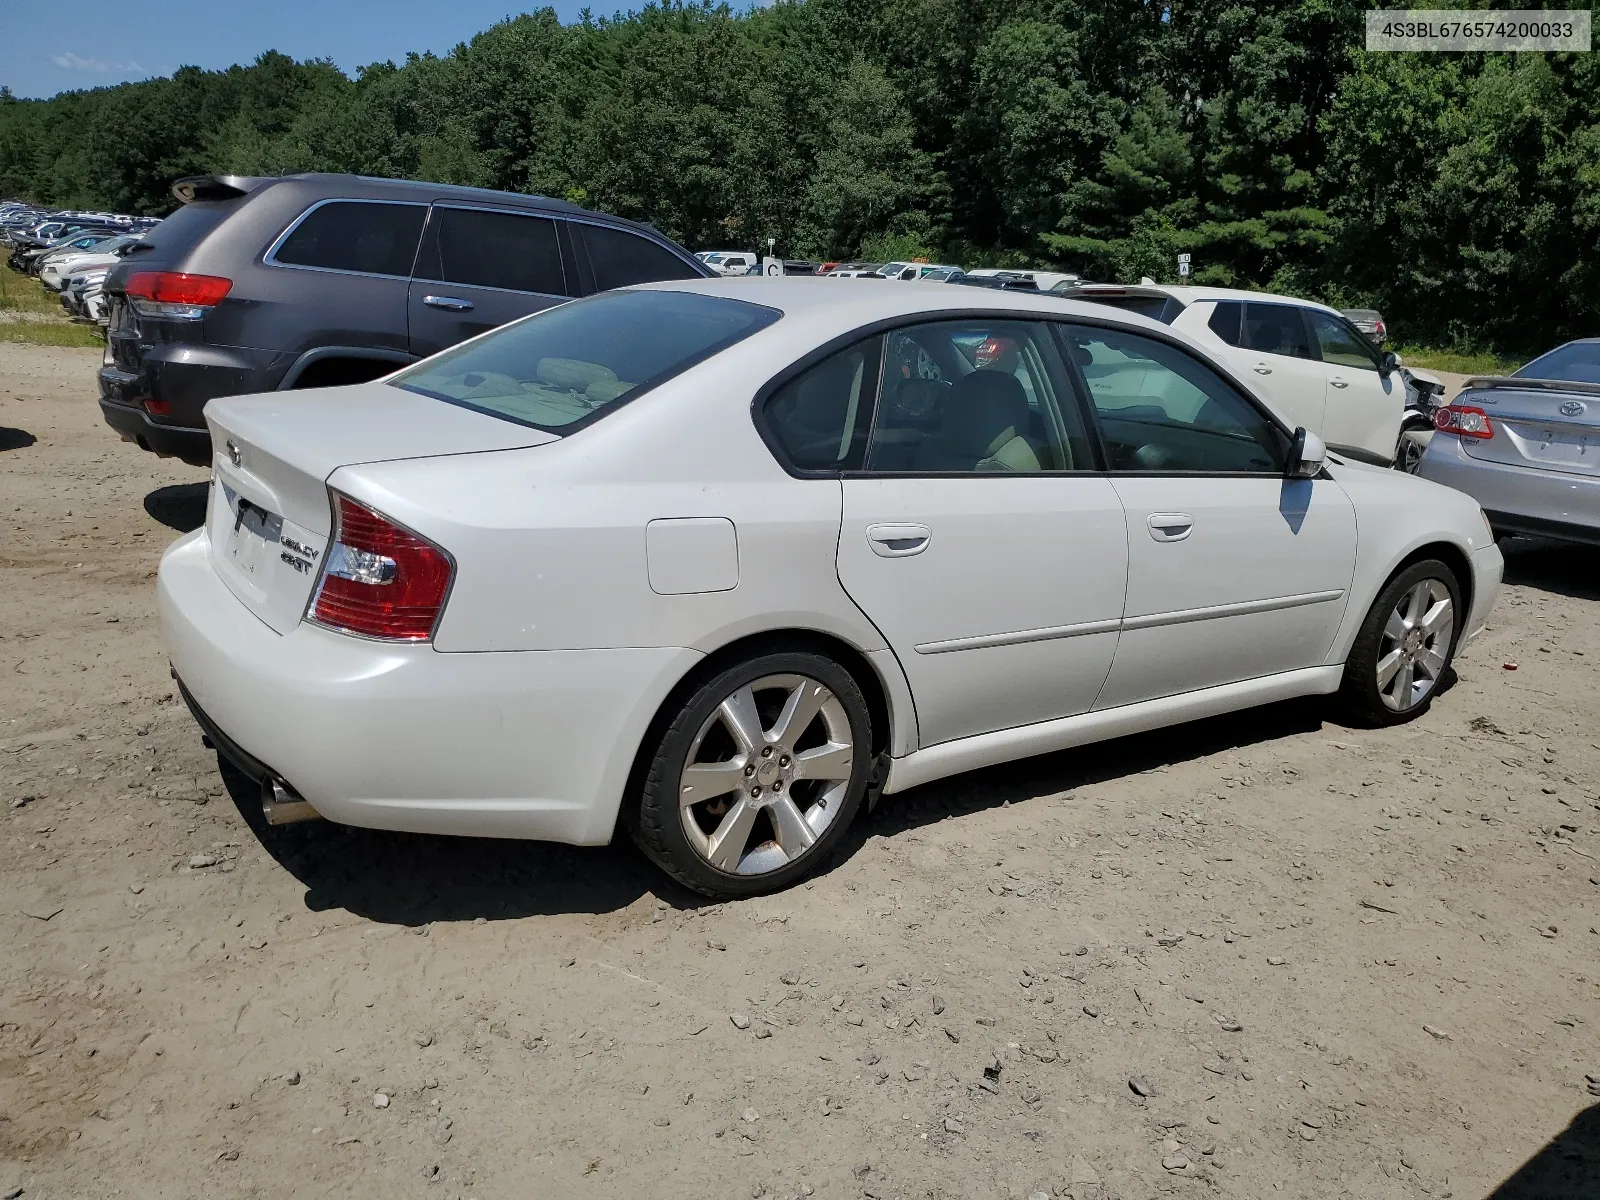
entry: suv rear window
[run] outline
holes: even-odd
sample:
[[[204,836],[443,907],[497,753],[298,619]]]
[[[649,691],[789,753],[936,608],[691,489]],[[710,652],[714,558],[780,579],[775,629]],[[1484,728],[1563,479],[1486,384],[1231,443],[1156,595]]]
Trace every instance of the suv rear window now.
[[[284,264],[389,276],[409,277],[428,208],[424,205],[362,201],[332,201],[310,210],[270,257],[269,261]]]
[[[1073,297],[1088,300],[1138,314],[1170,325],[1184,309],[1184,305],[1172,297],[1150,296],[1131,296],[1097,295],[1092,292]]]
[[[581,232],[593,272],[596,290],[601,291],[649,282],[699,278],[699,274],[686,262],[658,243],[620,229],[577,223],[570,228]]]
[[[544,311],[421,362],[391,379],[390,384],[507,420],[551,431],[566,432],[599,419],[616,407],[773,323],[781,314],[773,309],[734,299],[663,290],[608,292]]]

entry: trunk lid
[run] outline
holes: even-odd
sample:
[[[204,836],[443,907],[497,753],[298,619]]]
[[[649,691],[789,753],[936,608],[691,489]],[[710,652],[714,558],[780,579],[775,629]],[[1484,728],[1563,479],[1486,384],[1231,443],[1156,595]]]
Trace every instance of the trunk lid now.
[[[287,633],[301,621],[329,544],[332,519],[326,480],[338,467],[386,460],[454,455],[523,448],[560,440],[554,434],[509,422],[378,382],[350,386],[217,399],[207,406],[206,417],[216,452],[206,520],[213,568],[239,600],[276,632]]]
[[[1452,405],[1479,408],[1488,416],[1494,435],[1489,438],[1462,438],[1463,451],[1474,459],[1528,468],[1586,475],[1600,475],[1600,384],[1501,377],[1469,379]]]

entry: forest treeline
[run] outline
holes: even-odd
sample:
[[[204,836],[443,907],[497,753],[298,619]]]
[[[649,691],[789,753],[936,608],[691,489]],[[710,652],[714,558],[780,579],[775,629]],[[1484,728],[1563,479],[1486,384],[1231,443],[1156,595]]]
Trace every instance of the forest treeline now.
[[[1380,307],[1407,341],[1521,353],[1600,330],[1600,66],[1593,54],[1369,54],[1361,50],[1366,3],[1328,0],[781,0],[746,13],[708,4],[656,3],[636,13],[563,25],[549,9],[505,20],[448,53],[368,66],[351,79],[330,63],[265,54],[253,64],[25,101],[0,91],[0,196],[151,213],[169,212],[174,177],[213,172],[354,171],[544,193],[647,221],[690,247],[756,247],[772,236],[786,256],[925,256],[969,265],[1052,264],[1097,280],[1174,279],[1176,252],[1192,253],[1198,282],[1261,287]]]

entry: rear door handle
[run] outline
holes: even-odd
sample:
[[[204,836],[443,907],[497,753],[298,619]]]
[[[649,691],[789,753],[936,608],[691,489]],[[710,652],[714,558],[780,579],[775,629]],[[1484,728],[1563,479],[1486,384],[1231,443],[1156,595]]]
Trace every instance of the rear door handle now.
[[[452,312],[465,312],[473,310],[475,306],[471,301],[455,297],[434,295],[425,295],[422,302],[428,306]]]
[[[866,536],[874,553],[885,558],[906,557],[920,553],[927,548],[931,540],[931,531],[927,525],[911,523],[907,524],[872,524],[867,527]]]
[[[1272,372],[1272,368],[1264,363],[1258,363],[1251,368],[1254,372],[1261,375],[1270,375]]]
[[[1182,513],[1154,513],[1149,516],[1147,522],[1152,536],[1156,541],[1169,542],[1181,541],[1188,538],[1193,529],[1194,519],[1191,515]]]
[[[1329,382],[1332,387],[1342,389],[1348,387],[1348,381],[1338,377],[1332,377]]]

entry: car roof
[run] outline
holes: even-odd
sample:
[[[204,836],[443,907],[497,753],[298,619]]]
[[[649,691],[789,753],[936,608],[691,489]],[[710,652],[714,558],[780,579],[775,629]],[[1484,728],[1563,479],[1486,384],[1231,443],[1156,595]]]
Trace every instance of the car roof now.
[[[1320,302],[1297,297],[1267,292],[1215,287],[1166,285],[1162,284],[1120,284],[1086,283],[1075,289],[1085,296],[1099,292],[1119,292],[1134,295],[1168,295],[1187,306],[1200,301],[1253,301],[1259,303],[1286,303],[1299,305],[1338,315],[1340,311]]]
[[[846,328],[906,316],[1014,311],[1019,314],[1045,314],[1087,318],[1099,324],[1112,323],[1171,335],[1170,327],[1133,313],[1088,301],[1073,300],[1046,292],[952,287],[944,282],[904,281],[892,287],[845,289],[818,276],[773,277],[751,276],[697,280],[664,281],[637,286],[652,290],[679,291],[747,301],[777,310],[788,316],[820,319]]]

